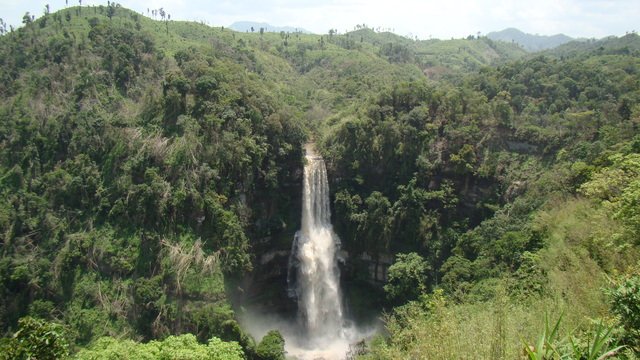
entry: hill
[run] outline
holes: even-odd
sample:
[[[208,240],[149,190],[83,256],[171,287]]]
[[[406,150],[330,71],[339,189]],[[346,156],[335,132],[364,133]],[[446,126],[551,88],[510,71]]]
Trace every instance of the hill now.
[[[528,51],[533,52],[554,48],[556,47],[574,40],[574,39],[563,34],[558,34],[550,36],[542,35],[535,35],[526,33],[514,28],[509,28],[501,31],[488,33],[486,36],[492,40],[518,44]]]
[[[293,27],[289,26],[277,26],[271,25],[267,23],[262,22],[244,21],[239,21],[227,26],[231,29],[240,32],[251,32],[255,31],[258,32],[262,29],[267,32],[272,32],[279,33],[283,31],[290,33],[300,33],[311,34],[311,32],[302,28]]]
[[[516,45],[493,41],[487,38],[473,39],[439,40],[427,40],[417,41],[388,32],[376,32],[368,28],[363,28],[346,34],[346,38],[362,43],[368,43],[378,49],[378,55],[393,63],[403,63],[416,64],[429,78],[438,79],[442,77],[476,70],[484,66],[489,66],[515,60],[522,57],[527,53]]]
[[[548,50],[544,53],[552,56],[568,58],[571,57],[581,57],[602,55],[631,54],[636,54],[640,49],[640,36],[635,33],[630,33],[621,37],[612,36],[604,39],[583,41],[574,41],[564,44],[553,49]]]
[[[240,342],[246,350],[250,344],[237,325],[224,287],[228,279],[252,269],[250,246],[266,236],[289,239],[298,219],[298,212],[288,206],[300,195],[295,173],[302,163],[302,146],[307,136],[299,111],[286,104],[287,91],[270,92],[279,86],[256,73],[258,65],[269,60],[271,74],[277,72],[282,83],[292,71],[287,62],[261,52],[258,56],[245,45],[238,44],[231,32],[192,23],[155,21],[113,4],[108,6],[74,7],[27,22],[24,27],[0,38],[1,86],[1,125],[2,267],[0,319],[4,331],[16,328],[18,318],[28,314],[69,324],[71,342],[82,347],[102,336],[129,333],[135,339],[153,339],[191,331],[201,342],[215,336]]]

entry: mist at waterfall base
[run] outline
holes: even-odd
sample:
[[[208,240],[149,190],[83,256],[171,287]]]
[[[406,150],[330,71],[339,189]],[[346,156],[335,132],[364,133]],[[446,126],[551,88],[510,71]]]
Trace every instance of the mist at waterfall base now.
[[[359,327],[345,317],[342,297],[340,289],[340,277],[338,263],[339,237],[334,233],[330,220],[329,189],[324,161],[321,157],[315,154],[311,146],[306,146],[306,164],[304,168],[301,229],[297,232],[293,242],[289,261],[288,284],[289,296],[297,300],[298,312],[295,319],[286,319],[274,315],[247,313],[241,320],[246,329],[258,340],[271,329],[278,329],[285,339],[285,348],[288,358],[304,360],[329,359],[344,359],[350,346],[374,335],[377,331],[376,326]]]

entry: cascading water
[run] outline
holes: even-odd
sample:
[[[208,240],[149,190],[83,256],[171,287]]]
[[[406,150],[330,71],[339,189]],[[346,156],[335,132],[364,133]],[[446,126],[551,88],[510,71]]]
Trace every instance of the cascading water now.
[[[371,337],[376,331],[376,327],[359,328],[344,318],[340,284],[338,263],[339,239],[332,229],[330,209],[329,189],[324,161],[308,144],[306,148],[306,164],[304,170],[303,184],[301,229],[295,235],[289,259],[287,279],[289,287],[289,295],[297,300],[298,308],[297,319],[293,324],[289,318],[285,319],[273,314],[247,314],[242,321],[252,334],[258,339],[265,335],[269,329],[278,329],[283,335],[288,358],[299,360],[328,360],[345,359],[351,345]]]
[[[337,262],[337,254],[340,244],[339,239],[333,230],[330,220],[329,191],[325,164],[322,158],[313,152],[309,144],[306,148],[306,164],[304,170],[301,229],[296,234],[289,263],[290,293],[298,299],[298,319],[306,333],[307,341],[312,346],[337,340],[343,337],[344,322],[339,283],[339,270]]]

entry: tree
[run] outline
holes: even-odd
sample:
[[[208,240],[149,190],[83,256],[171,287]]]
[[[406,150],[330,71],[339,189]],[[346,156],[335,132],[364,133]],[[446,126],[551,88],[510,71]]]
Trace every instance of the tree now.
[[[448,258],[442,266],[440,270],[443,274],[442,278],[442,286],[448,293],[453,294],[457,292],[463,292],[467,286],[465,284],[473,278],[473,266],[472,262],[465,258],[460,256],[455,255]]]
[[[427,273],[431,267],[421,256],[414,252],[406,254],[397,254],[395,263],[388,268],[388,279],[387,284],[383,287],[388,299],[393,302],[398,304],[417,299],[421,294],[425,292],[427,288],[426,283]]]
[[[22,19],[22,23],[26,25],[30,24],[32,22],[32,18],[29,12],[26,12]]]
[[[614,213],[614,217],[622,222],[625,226],[629,234],[633,239],[640,231],[640,211],[638,206],[640,199],[640,154],[631,154],[627,155],[617,154],[609,157],[609,160],[612,164],[593,174],[591,180],[581,186],[580,191],[587,196],[607,203],[607,204]]]
[[[607,291],[613,312],[618,315],[625,331],[625,340],[629,345],[640,346],[640,275],[634,275],[621,278],[614,283],[614,287]]]
[[[358,230],[365,235],[365,249],[373,256],[376,261],[376,275],[377,273],[379,254],[386,253],[389,249],[389,241],[391,222],[391,218],[390,213],[391,205],[388,199],[380,192],[374,191],[365,201],[365,209],[364,223],[359,226]]]
[[[61,325],[30,317],[26,317],[19,320],[19,330],[7,341],[0,343],[0,359],[27,359],[50,360],[64,358],[69,355],[68,345],[63,328]]]
[[[115,6],[113,6],[113,3],[109,3],[109,5],[107,7],[107,17],[111,20],[113,16],[114,14],[115,16]]]
[[[139,343],[129,340],[123,340],[106,337],[100,338],[87,348],[80,351],[75,358],[80,360],[91,359],[113,359],[117,358],[128,359],[157,359],[166,360],[173,359],[206,360],[239,360],[244,358],[241,347],[235,342],[226,342],[214,337],[210,339],[206,345],[199,343],[194,335],[190,334],[175,336],[170,336],[161,341],[152,341],[148,343]]]
[[[265,335],[259,344],[256,349],[256,354],[259,360],[285,360],[284,340],[282,336],[278,330],[271,330]]]

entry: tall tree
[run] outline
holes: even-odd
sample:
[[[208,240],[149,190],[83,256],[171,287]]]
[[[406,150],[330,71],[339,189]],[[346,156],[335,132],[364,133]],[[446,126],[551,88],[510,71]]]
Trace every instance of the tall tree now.
[[[29,12],[26,12],[22,20],[23,24],[27,25],[31,23],[32,22],[32,18]]]

